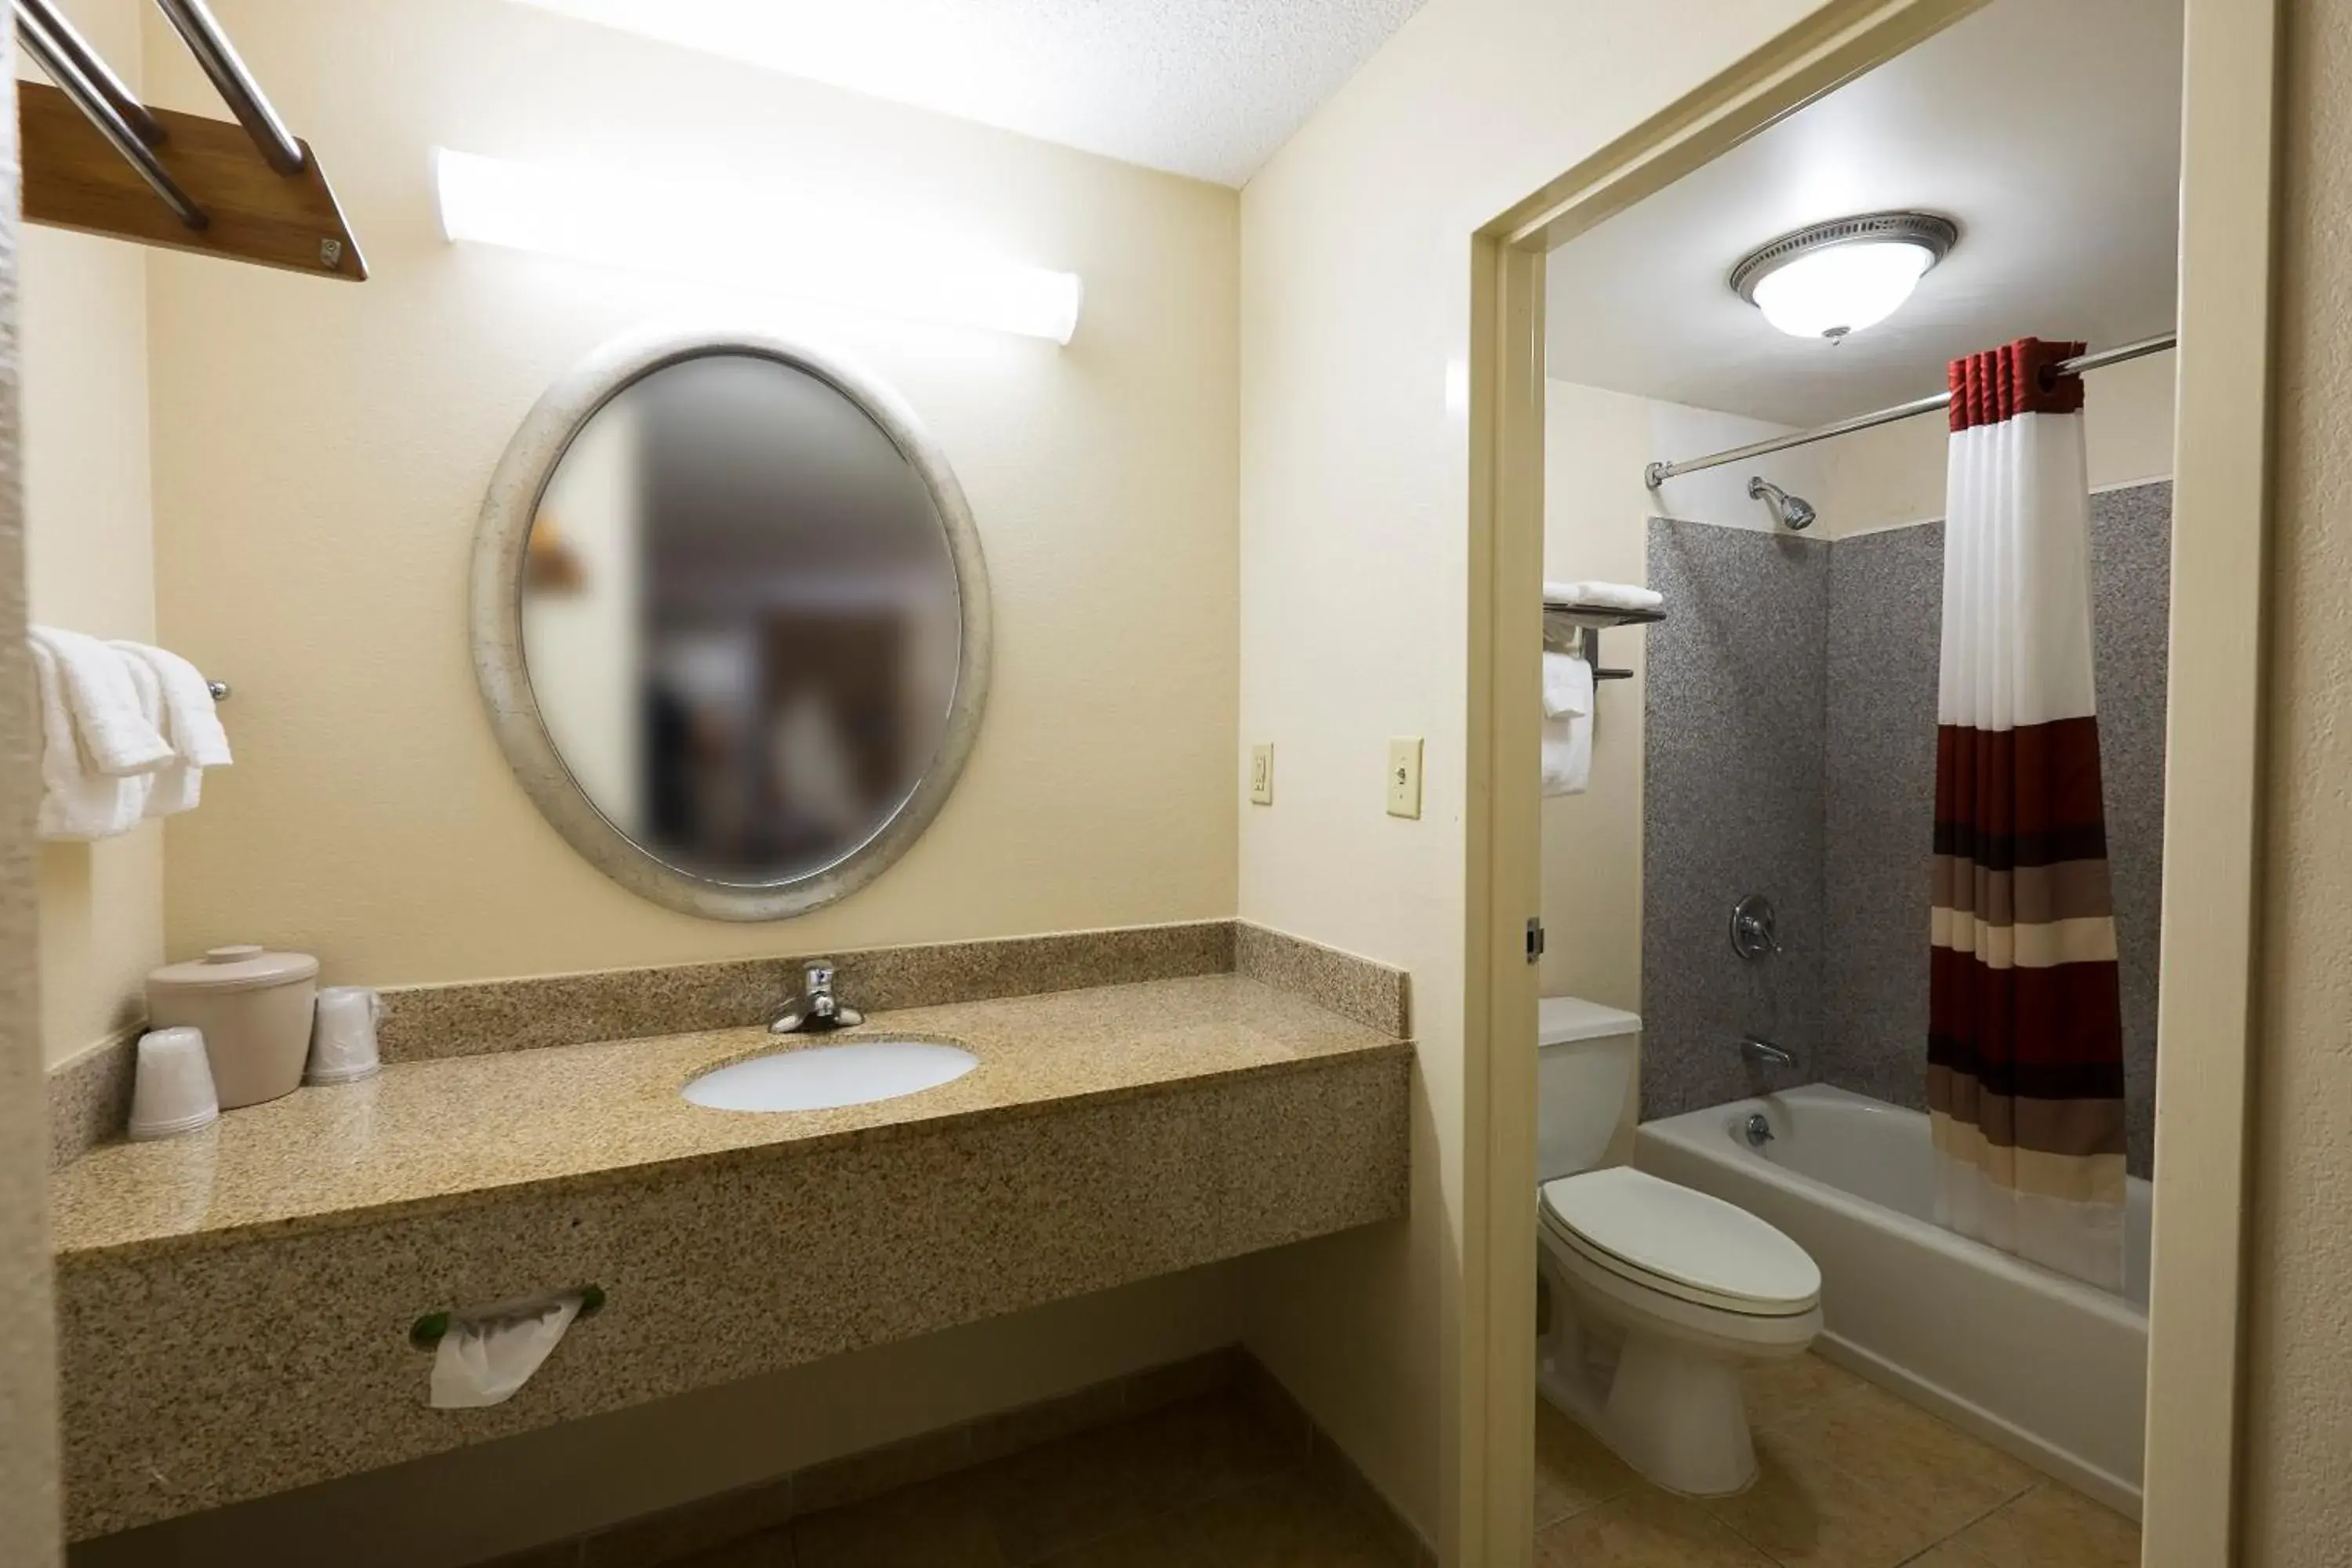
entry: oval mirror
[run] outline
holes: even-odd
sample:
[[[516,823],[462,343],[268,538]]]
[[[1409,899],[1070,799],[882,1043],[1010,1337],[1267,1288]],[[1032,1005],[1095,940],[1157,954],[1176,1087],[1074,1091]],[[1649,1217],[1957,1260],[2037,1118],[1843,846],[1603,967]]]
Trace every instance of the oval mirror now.
[[[884,870],[936,816],[971,749],[982,707],[990,628],[985,563],[961,490],[940,451],[889,388],[808,346],[758,337],[663,334],[609,345],[550,388],[508,448],[486,500],[476,550],[472,613],[476,670],[495,731],[520,781],[572,847],[628,889],[669,906],[717,919],[782,919],[842,897]]]

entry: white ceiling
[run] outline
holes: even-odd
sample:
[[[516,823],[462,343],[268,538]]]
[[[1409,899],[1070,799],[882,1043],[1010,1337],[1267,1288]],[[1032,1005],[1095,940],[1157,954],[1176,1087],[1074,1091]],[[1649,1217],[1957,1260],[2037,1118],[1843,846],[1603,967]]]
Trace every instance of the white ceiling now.
[[[523,0],[551,11],[1137,163],[1231,185],[1243,184],[1421,4],[1423,0]]]
[[[1815,103],[1552,255],[1548,298],[1549,372],[1555,378],[1808,426],[1940,390],[1948,359],[2028,334],[2107,346],[2170,330],[2175,310],[2181,16],[2178,0],[2000,0],[1924,45]],[[1752,247],[1816,220],[1902,206],[1939,212],[1960,224],[1959,244],[1893,318],[1836,344],[1784,336],[1727,287],[1728,271]]]

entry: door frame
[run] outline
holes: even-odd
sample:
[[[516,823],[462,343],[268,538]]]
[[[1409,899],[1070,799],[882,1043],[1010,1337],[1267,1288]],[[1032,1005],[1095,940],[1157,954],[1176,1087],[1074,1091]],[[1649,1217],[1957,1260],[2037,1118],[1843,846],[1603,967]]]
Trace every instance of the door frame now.
[[[2233,1562],[2238,1514],[2255,978],[2267,532],[2279,0],[2186,0],[2172,581],[2199,584],[2193,627],[2176,592],[2170,616],[2154,1243],[2143,1568],[2221,1568]],[[1543,540],[1544,258],[1548,252],[1975,10],[1988,0],[1835,0],[1499,215],[1474,236],[1472,263],[1466,906],[1465,1276],[1460,1561],[1512,1568],[1530,1556],[1535,1342],[1535,971],[1522,956],[1527,921],[1540,910],[1537,733],[1538,672]]]

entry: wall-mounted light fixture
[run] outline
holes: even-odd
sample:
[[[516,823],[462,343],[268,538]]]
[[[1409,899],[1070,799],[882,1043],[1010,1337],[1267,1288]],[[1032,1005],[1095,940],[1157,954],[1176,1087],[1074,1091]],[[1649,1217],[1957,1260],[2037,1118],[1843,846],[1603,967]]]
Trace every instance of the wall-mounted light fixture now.
[[[1075,330],[1084,288],[1078,277],[929,242],[893,243],[870,237],[847,226],[810,218],[802,204],[759,204],[752,196],[628,184],[619,177],[538,168],[446,149],[435,149],[434,166],[442,227],[447,240],[481,243],[650,271],[712,279],[880,313],[1002,331],[1068,342]]]
[[[1771,325],[1790,335],[1834,340],[1883,321],[1907,300],[1921,278],[1947,255],[1958,237],[1958,226],[1941,216],[1915,212],[1886,212],[1826,221],[1782,236],[1745,257],[1728,277],[1731,289],[1759,309]]]

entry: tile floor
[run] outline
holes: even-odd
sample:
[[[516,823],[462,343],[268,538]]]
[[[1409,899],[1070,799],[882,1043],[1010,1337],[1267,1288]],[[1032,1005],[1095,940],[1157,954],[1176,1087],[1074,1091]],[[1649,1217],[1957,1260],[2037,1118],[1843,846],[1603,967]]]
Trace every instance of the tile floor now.
[[[1318,1454],[1307,1435],[1264,1415],[1240,1391],[1230,1388],[855,1504],[795,1519],[789,1524],[676,1563],[676,1568],[1412,1568],[1412,1560],[1328,1458]]]
[[[1580,1426],[1538,1401],[1536,1563],[1538,1568],[2137,1568],[2138,1526],[1938,1419],[1811,1354],[1750,1373],[1749,1405],[1756,1414],[1759,1479],[1740,1495],[1701,1502],[1676,1498],[1645,1483]]]
[[[1760,1479],[1740,1496],[1701,1502],[1675,1497],[1646,1484],[1579,1426],[1538,1402],[1535,1559],[1538,1568],[2137,1568],[2138,1527],[1941,1421],[1810,1354],[1751,1375]],[[678,1562],[676,1568],[1412,1568],[1411,1555],[1333,1462],[1231,1388],[789,1524]]]

